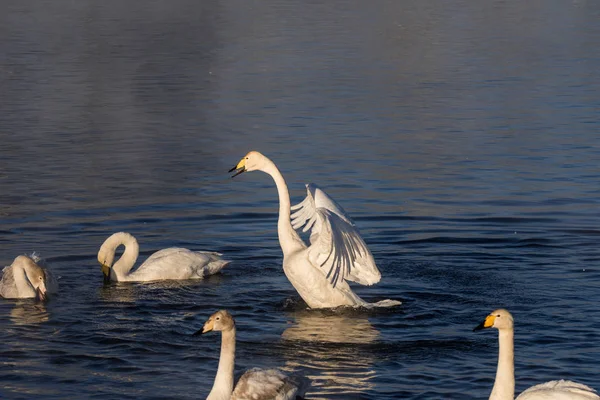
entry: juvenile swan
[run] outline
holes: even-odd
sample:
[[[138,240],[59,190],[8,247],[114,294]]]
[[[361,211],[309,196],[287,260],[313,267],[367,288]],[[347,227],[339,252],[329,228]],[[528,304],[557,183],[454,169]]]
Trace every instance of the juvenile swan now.
[[[172,280],[201,279],[206,276],[214,274],[218,272],[230,262],[220,258],[220,254],[213,252],[193,251],[183,248],[169,248],[161,250],[153,254],[135,271],[131,272],[139,253],[139,246],[137,241],[130,233],[119,232],[110,236],[102,245],[98,253],[98,260],[102,266],[102,271],[106,281],[115,281],[142,282],[160,280]],[[125,245],[125,250],[120,258],[114,263],[115,251],[121,245]]]
[[[0,281],[0,296],[7,298],[33,298],[37,297],[41,300],[46,300],[49,293],[55,293],[58,289],[58,285],[50,273],[38,265],[31,257],[25,255],[21,255],[16,257],[11,265],[4,268],[2,272],[2,277]]]
[[[220,358],[217,372],[212,389],[206,400],[292,400],[303,397],[310,384],[308,379],[297,376],[288,376],[277,369],[264,369],[254,368],[247,371],[242,375],[234,389],[234,373],[236,338],[236,328],[234,320],[230,313],[225,310],[220,310],[211,315],[201,330],[197,331],[194,335],[203,334],[212,331],[221,331],[222,335]]]
[[[492,327],[499,330],[499,357],[495,382],[489,400],[513,400],[515,388],[514,367],[514,323],[512,315],[506,309],[498,309],[489,314],[481,324],[476,327],[474,331]],[[520,394],[516,400],[600,400],[594,389],[582,384],[564,380],[551,381],[531,387]]]
[[[381,275],[370,252],[351,219],[338,204],[314,184],[307,184],[307,198],[297,205],[291,208],[289,192],[283,176],[273,162],[259,152],[251,151],[229,172],[237,171],[234,177],[246,171],[261,171],[271,175],[276,185],[279,197],[278,235],[284,258],[283,267],[286,276],[310,308],[325,308],[341,306],[371,306],[352,291],[347,281],[351,281],[365,285],[372,285],[380,281]],[[302,227],[305,232],[311,228],[310,246],[306,245],[295,230]],[[385,300],[373,305],[378,306],[399,305],[399,301]],[[296,210],[291,216],[291,209]]]

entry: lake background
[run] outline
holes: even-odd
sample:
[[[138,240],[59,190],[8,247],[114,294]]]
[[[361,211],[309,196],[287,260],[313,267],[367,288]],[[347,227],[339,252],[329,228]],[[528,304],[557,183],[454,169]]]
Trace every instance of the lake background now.
[[[0,398],[187,399],[207,396],[217,368],[220,335],[191,336],[217,308],[228,308],[238,323],[237,372],[256,366],[301,370],[313,379],[310,399],[481,399],[490,396],[497,360],[497,332],[470,332],[493,308],[506,307],[516,320],[516,391],[557,378],[574,379],[600,389],[600,167],[600,1],[471,2],[467,1],[247,1],[237,0],[120,2],[0,0],[0,263],[8,266],[17,254],[39,252],[61,278],[60,293],[45,305],[31,300],[0,300]],[[384,311],[308,311],[283,274],[276,230],[277,194],[272,180],[263,173],[245,174],[231,181],[226,171],[251,149],[260,150],[278,165],[289,184],[293,204],[303,200],[306,182],[317,182],[354,217],[384,276],[377,286],[355,288],[367,302],[390,298],[404,301],[402,306]],[[218,251],[233,262],[222,274],[200,282],[173,282],[104,285],[96,254],[104,239],[116,231],[130,231],[141,244],[141,260],[160,248],[175,246]]]

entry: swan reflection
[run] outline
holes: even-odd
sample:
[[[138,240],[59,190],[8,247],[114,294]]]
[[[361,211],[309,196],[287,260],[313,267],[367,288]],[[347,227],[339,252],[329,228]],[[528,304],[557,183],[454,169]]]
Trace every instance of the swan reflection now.
[[[38,324],[46,322],[49,320],[49,314],[44,303],[27,300],[23,300],[15,303],[15,305],[10,312],[10,319],[13,324],[18,325],[25,325]]]
[[[101,301],[108,303],[135,303],[135,301],[139,299],[141,290],[134,284],[128,283],[123,284],[106,284],[98,289],[98,294]]]
[[[168,301],[173,299],[173,291],[184,298],[199,291],[206,293],[210,293],[217,290],[218,286],[222,283],[224,278],[219,274],[215,274],[200,280],[196,279],[184,280],[166,280],[140,283],[134,282],[118,282],[106,283],[98,288],[98,295],[101,301],[109,303],[134,303],[142,299],[159,300],[163,297]]]
[[[335,314],[327,314],[321,311],[305,310],[294,314],[295,324],[284,331],[282,335],[286,348],[284,355],[286,359],[286,369],[293,370],[306,370],[308,375],[313,382],[309,397],[317,399],[326,399],[333,394],[354,397],[369,390],[374,387],[373,379],[376,373],[373,366],[375,358],[368,346],[377,340],[380,334],[370,323],[366,317]]]

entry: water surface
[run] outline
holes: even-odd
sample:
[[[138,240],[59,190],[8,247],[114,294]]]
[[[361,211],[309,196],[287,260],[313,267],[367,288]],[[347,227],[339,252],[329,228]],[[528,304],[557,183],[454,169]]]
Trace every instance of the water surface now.
[[[599,161],[600,61],[600,3],[589,1],[556,2],[382,1],[371,2],[211,1],[93,2],[3,1],[0,21],[0,259],[7,266],[16,255],[38,251],[61,278],[61,293],[45,305],[28,300],[0,302],[0,398],[192,399],[207,396],[217,366],[219,335],[191,336],[217,308],[228,308],[238,323],[238,372],[257,365],[303,371],[314,380],[311,399],[486,399],[494,382],[497,332],[470,332],[493,308],[506,307],[515,314],[517,391],[554,378],[576,379],[600,389],[600,347]],[[377,286],[355,288],[365,300],[399,299],[404,305],[387,311],[308,311],[281,271],[282,257],[276,234],[277,193],[268,175],[247,173],[231,181],[226,172],[250,149],[259,150],[277,162],[289,184],[293,203],[302,200],[307,181],[319,184],[354,217],[384,276]],[[95,255],[103,240],[115,231],[129,231],[139,239],[143,258],[168,245],[219,251],[234,262],[221,274],[204,281],[104,285]]]

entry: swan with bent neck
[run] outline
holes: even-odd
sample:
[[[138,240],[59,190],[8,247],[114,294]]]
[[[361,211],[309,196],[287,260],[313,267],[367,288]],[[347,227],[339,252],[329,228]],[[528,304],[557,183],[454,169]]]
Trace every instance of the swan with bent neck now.
[[[514,318],[506,309],[498,309],[490,313],[481,324],[476,327],[473,331],[489,328],[496,328],[499,332],[499,355],[495,382],[489,400],[513,400],[515,389],[514,364]],[[565,380],[558,380],[536,385],[524,391],[518,396],[516,400],[600,400],[594,389],[582,384]]]
[[[2,277],[0,281],[0,296],[6,298],[38,298],[41,300],[46,300],[49,293],[55,293],[58,289],[58,285],[52,276],[48,271],[37,264],[34,258],[24,255],[20,255],[16,257],[11,265],[4,268],[2,272]]]
[[[105,240],[98,253],[98,260],[101,265],[105,281],[130,282],[143,282],[161,280],[173,280],[200,279],[218,272],[230,262],[223,260],[220,253],[200,251],[193,251],[183,248],[167,248],[154,253],[140,266],[135,271],[131,271],[139,255],[139,246],[137,240],[131,234],[124,232],[117,232]],[[119,259],[114,263],[116,249],[121,245],[125,246],[125,250]]]
[[[209,317],[201,330],[197,331],[194,335],[204,334],[213,331],[220,331],[222,335],[220,357],[217,372],[213,386],[206,400],[292,400],[303,397],[310,384],[308,379],[298,376],[288,376],[278,369],[264,369],[254,368],[247,371],[242,375],[234,389],[234,376],[236,341],[236,328],[234,319],[227,310],[219,310]]]
[[[353,292],[347,281],[351,281],[365,285],[371,285],[379,282],[381,275],[369,250],[351,219],[338,204],[314,184],[307,184],[307,198],[292,208],[288,188],[282,174],[271,160],[257,151],[251,151],[236,164],[229,172],[236,171],[233,177],[248,171],[262,171],[271,176],[275,183],[279,197],[278,238],[283,254],[283,269],[288,279],[310,308],[329,308],[341,306],[375,306],[386,307],[401,304],[398,300],[385,300],[372,304],[366,302]],[[302,227],[305,232],[311,228],[310,246],[307,246],[295,230]]]

